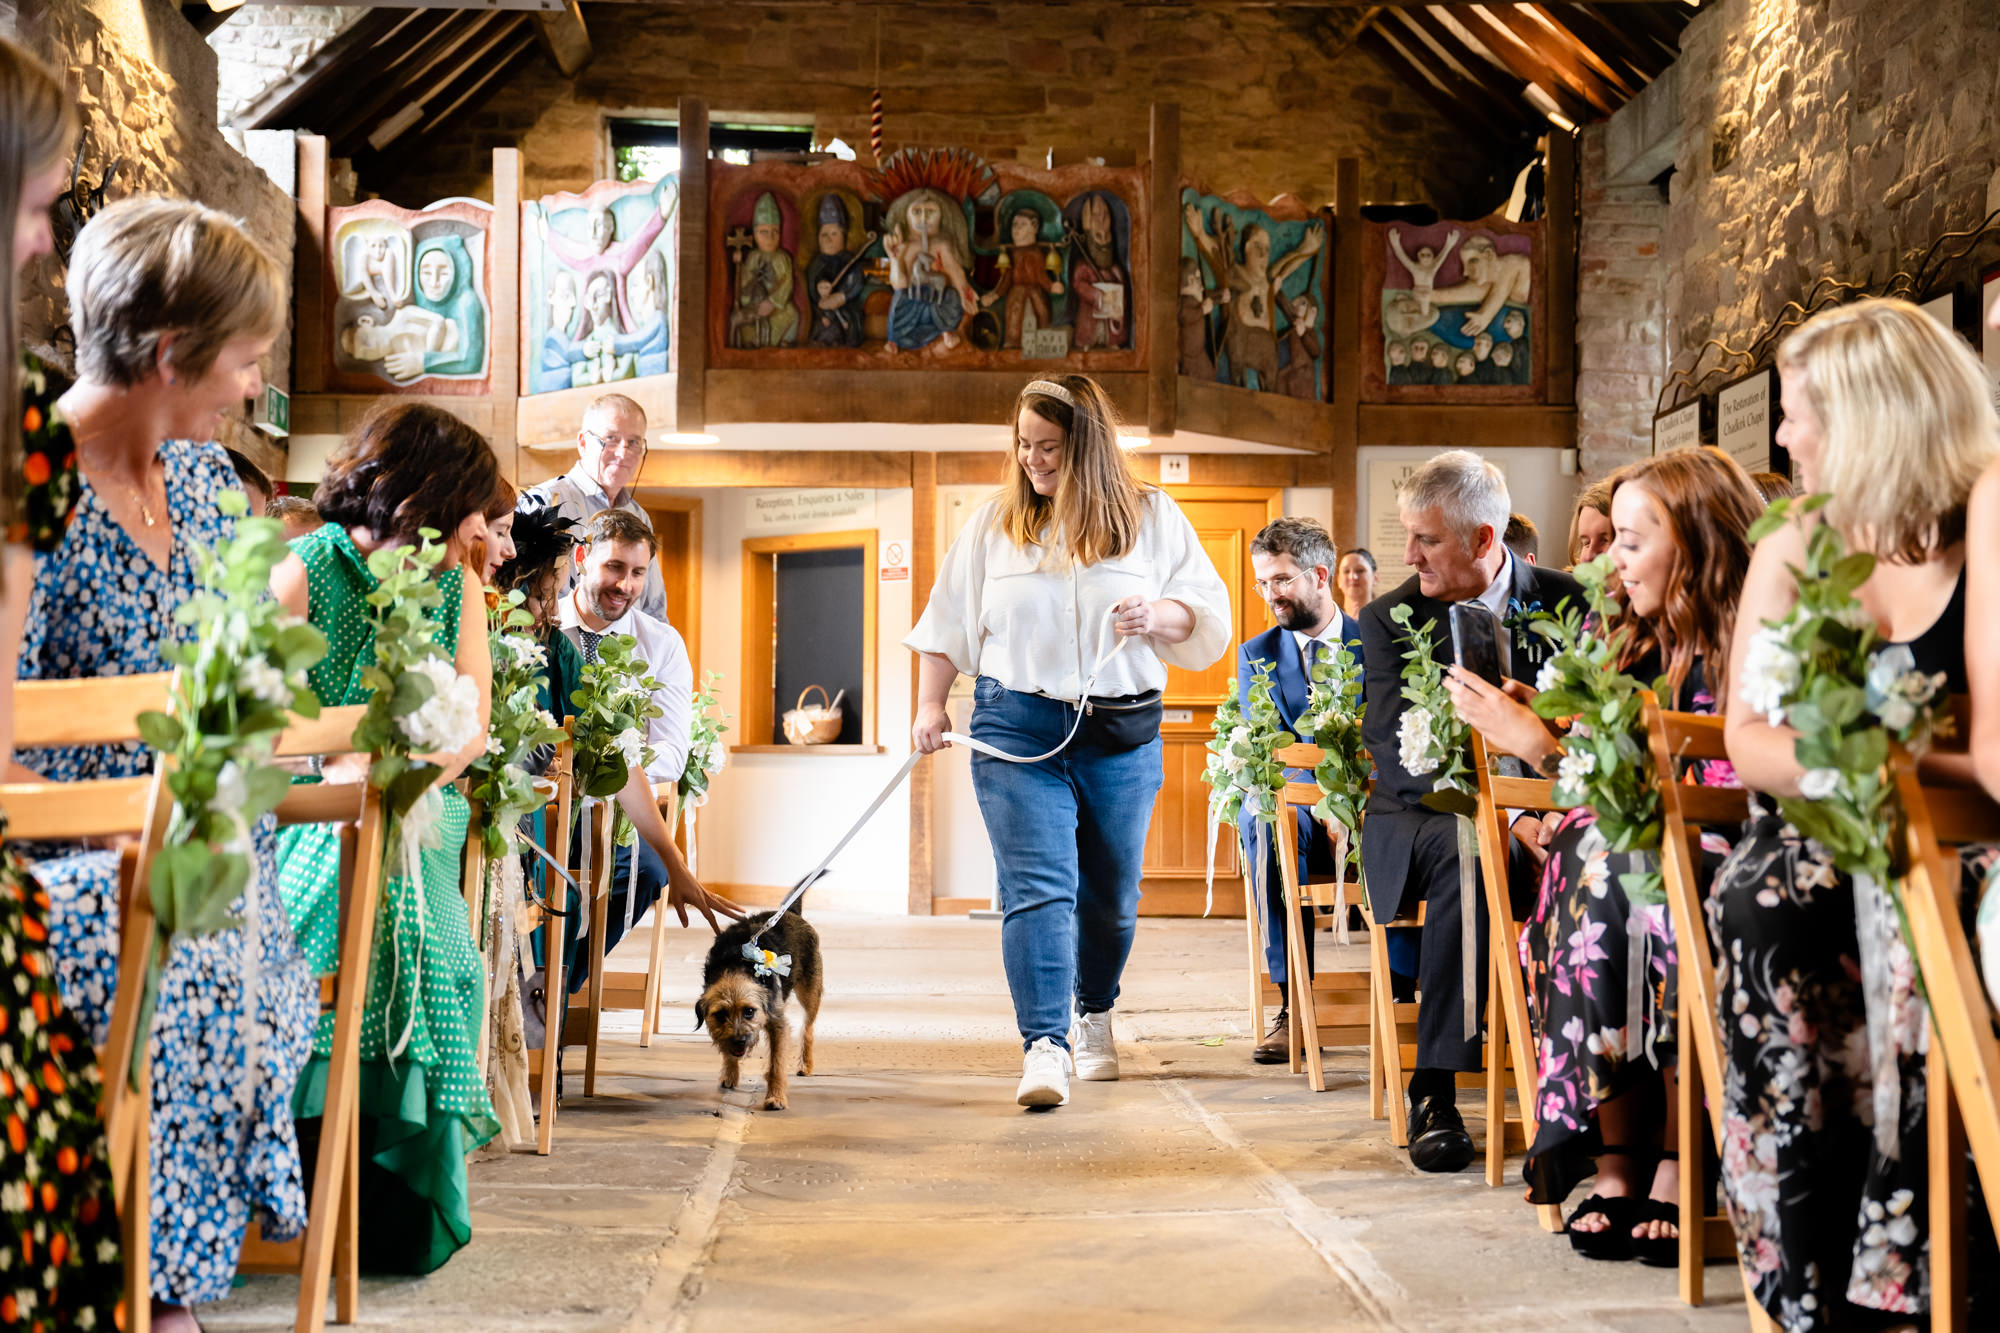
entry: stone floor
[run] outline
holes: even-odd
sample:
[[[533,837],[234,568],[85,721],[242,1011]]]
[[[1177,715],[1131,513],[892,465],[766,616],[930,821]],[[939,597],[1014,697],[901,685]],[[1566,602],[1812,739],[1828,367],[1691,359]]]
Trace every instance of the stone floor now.
[[[574,1073],[550,1158],[521,1154],[473,1166],[474,1241],[429,1279],[363,1279],[361,1325],[437,1333],[501,1330],[994,1330],[1123,1329],[1670,1330],[1742,1328],[1742,1292],[1730,1267],[1710,1266],[1708,1309],[1678,1303],[1674,1272],[1586,1262],[1539,1228],[1516,1188],[1489,1189],[1476,1168],[1449,1178],[1421,1176],[1367,1115],[1361,1052],[1330,1052],[1329,1092],[1315,1096],[1297,1076],[1249,1063],[1242,923],[1150,920],[1142,924],[1118,1014],[1125,1080],[1076,1086],[1070,1107],[1028,1114],[1011,1102],[1020,1063],[992,921],[820,917],[829,961],[816,1076],[793,1083],[790,1111],[763,1112],[759,1084],[720,1094],[715,1053],[689,1028],[702,940],[676,929],[669,985],[673,1033],[639,1050],[634,1013],[613,1019],[596,1099],[585,1101]],[[295,1281],[257,1277],[201,1317],[215,1331],[289,1328]]]

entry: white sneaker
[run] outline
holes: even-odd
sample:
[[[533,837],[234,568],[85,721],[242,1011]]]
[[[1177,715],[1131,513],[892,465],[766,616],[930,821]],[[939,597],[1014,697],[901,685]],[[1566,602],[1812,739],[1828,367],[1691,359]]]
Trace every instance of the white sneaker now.
[[[1069,1036],[1076,1076],[1083,1081],[1116,1081],[1120,1075],[1119,1062],[1113,1034],[1112,1015],[1109,1011],[1097,1014],[1077,1014]]]
[[[1051,1038],[1039,1038],[1025,1051],[1023,1063],[1023,1074],[1017,1090],[1017,1103],[1026,1107],[1049,1107],[1066,1105],[1069,1099],[1069,1082],[1072,1065],[1070,1054]]]

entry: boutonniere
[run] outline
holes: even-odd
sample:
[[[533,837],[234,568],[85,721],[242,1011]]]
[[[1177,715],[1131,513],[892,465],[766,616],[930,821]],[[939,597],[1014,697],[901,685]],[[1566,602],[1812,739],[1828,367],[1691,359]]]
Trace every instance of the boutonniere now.
[[[1518,596],[1510,598],[1502,623],[1510,633],[1516,650],[1524,652],[1529,661],[1538,664],[1547,656],[1548,648],[1546,640],[1532,628],[1536,620],[1545,618],[1540,600],[1524,603]]]

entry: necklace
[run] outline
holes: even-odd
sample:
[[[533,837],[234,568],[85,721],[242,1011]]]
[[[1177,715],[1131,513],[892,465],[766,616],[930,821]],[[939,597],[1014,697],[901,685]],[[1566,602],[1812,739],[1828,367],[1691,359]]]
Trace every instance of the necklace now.
[[[145,526],[150,529],[157,526],[157,520],[146,493],[151,479],[151,466],[153,460],[149,458],[140,474],[140,480],[136,482],[129,477],[113,478],[110,469],[91,466],[88,470],[108,480],[119,480],[129,493]],[[86,436],[76,421],[71,421],[71,430],[79,445],[79,462],[84,461],[80,445]]]

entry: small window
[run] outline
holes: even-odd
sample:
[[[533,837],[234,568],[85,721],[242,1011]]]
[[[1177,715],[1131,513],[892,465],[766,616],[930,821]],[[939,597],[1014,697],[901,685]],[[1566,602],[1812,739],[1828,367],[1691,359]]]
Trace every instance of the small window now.
[[[674,122],[615,118],[609,124],[615,171],[620,181],[657,179],[680,169],[679,126]],[[748,164],[758,155],[791,155],[811,151],[813,135],[810,126],[714,123],[710,128],[710,156],[725,162]]]
[[[843,717],[840,732],[824,744],[873,747],[876,743],[876,533],[870,530],[755,538],[744,540],[743,623],[743,741],[748,745],[788,745],[782,718],[813,685],[823,689],[829,701],[840,698]],[[824,702],[814,693],[807,705]]]

